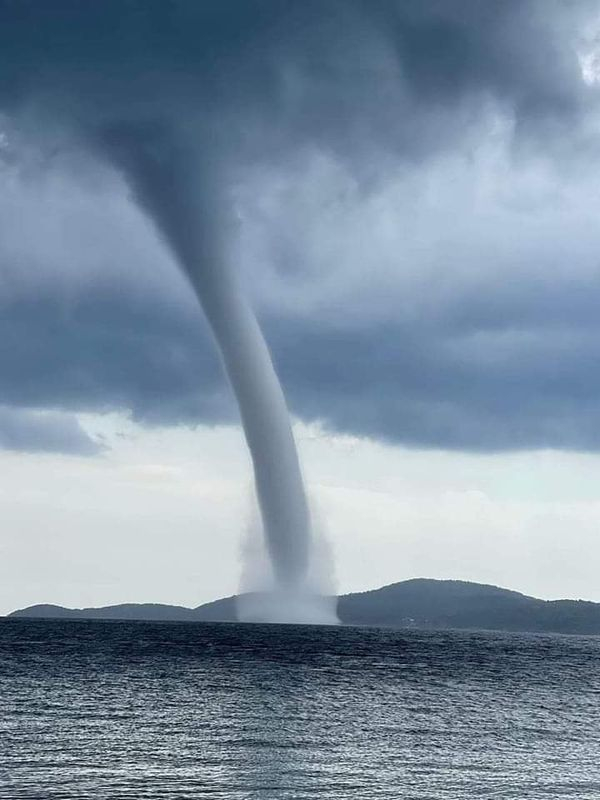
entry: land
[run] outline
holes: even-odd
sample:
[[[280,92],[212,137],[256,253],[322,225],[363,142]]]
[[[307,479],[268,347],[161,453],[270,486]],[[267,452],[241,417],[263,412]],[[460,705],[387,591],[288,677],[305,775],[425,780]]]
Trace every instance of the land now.
[[[381,627],[437,629],[482,629],[521,632],[552,632],[568,634],[600,635],[600,604],[581,600],[561,600],[545,601],[503,588],[470,582],[426,579],[412,579],[369,591],[343,595],[338,598],[338,615],[342,624]],[[94,608],[73,609],[55,605],[36,605],[12,612],[8,618],[85,619],[133,621],[236,622],[236,596],[231,596],[192,608],[159,604],[125,604]]]

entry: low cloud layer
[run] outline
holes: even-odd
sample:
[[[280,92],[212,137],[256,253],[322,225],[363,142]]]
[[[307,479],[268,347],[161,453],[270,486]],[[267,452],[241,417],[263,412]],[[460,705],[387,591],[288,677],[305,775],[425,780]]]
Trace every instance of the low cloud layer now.
[[[74,415],[54,412],[41,412],[0,406],[0,449],[37,453],[44,452],[83,456],[91,456],[99,454],[103,449],[101,443],[91,438],[83,429]]]
[[[42,3],[0,3],[0,181],[0,403],[13,409],[47,408],[65,412],[123,410],[148,423],[187,424],[236,420],[236,413],[202,317],[163,245],[130,201],[121,177],[100,158],[91,133],[107,125],[155,117],[198,136],[199,147],[214,146],[231,198],[230,251],[257,308],[293,411],[304,420],[322,420],[329,428],[416,446],[492,451],[544,447],[591,450],[600,448],[598,303],[600,291],[600,227],[596,222],[599,112],[595,62],[600,26],[591,2],[409,2],[275,3],[106,3],[102,27],[84,5],[64,2],[46,20]]]

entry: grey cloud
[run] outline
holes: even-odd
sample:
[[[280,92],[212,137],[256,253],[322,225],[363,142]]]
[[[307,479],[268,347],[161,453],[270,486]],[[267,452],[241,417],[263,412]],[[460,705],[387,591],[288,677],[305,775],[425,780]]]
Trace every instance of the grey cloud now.
[[[224,384],[218,359],[199,313],[191,318],[149,302],[140,308],[132,295],[122,299],[116,291],[103,297],[95,291],[70,302],[49,297],[13,302],[0,317],[0,373],[3,378],[0,388],[0,402],[27,407],[45,406],[71,411],[82,410],[102,412],[128,409],[137,420],[156,423],[232,421],[236,419],[234,405]]]
[[[44,171],[32,161],[23,176],[17,167],[38,144],[49,180],[46,206],[17,191],[0,199],[5,224],[0,249],[0,271],[5,280],[0,319],[0,404],[68,411],[126,409],[148,424],[231,421],[238,417],[204,323],[163,248],[125,200],[122,182],[90,164],[98,155],[98,129],[135,121],[192,130],[222,165],[241,216],[233,250],[257,304],[294,412],[306,419],[322,419],[329,427],[413,445],[489,450],[529,447],[599,448],[598,322],[600,238],[594,231],[594,175],[600,165],[593,124],[598,110],[598,90],[583,83],[575,47],[593,3],[523,0],[487,3],[476,0],[347,0],[343,2],[107,2],[100,5],[0,1],[0,100],[14,145],[6,166],[17,185]],[[335,166],[333,173],[301,174],[313,156]],[[404,189],[388,198],[385,190],[395,182]],[[84,145],[62,138],[69,127]],[[15,232],[24,218],[21,245]],[[490,146],[488,162],[479,154]]]
[[[83,456],[93,456],[99,454],[103,448],[99,442],[91,438],[83,429],[75,416],[63,413],[0,406],[0,448],[25,452],[47,452]]]
[[[322,421],[330,430],[347,431],[409,445],[489,451],[543,447],[589,450],[600,449],[600,374],[595,366],[600,359],[600,330],[596,310],[600,301],[600,286],[592,284],[570,287],[565,282],[541,293],[535,289],[519,294],[519,307],[507,296],[482,295],[474,302],[417,323],[385,322],[355,328],[350,322],[331,324],[319,318],[262,318],[293,411],[303,419]],[[64,410],[131,410],[136,419],[151,424],[188,424],[236,421],[238,415],[201,318],[175,316],[156,305],[136,311],[133,299],[108,298],[103,306],[96,295],[81,300],[66,318],[63,308],[47,303],[16,307],[1,319],[2,338],[9,346],[0,350],[0,371],[4,377],[0,402],[30,406],[40,402]]]
[[[19,109],[37,126],[36,110],[45,113],[46,136],[61,122],[84,131],[107,123],[146,119],[167,120],[179,127],[201,126],[204,146],[226,151],[231,159],[242,143],[251,144],[251,153],[272,156],[276,145],[285,153],[309,141],[353,157],[377,145],[414,157],[445,146],[462,132],[474,110],[467,100],[487,95],[507,104],[522,125],[567,117],[570,125],[582,110],[584,93],[574,46],[583,20],[593,12],[593,4],[585,0],[567,5],[559,0],[511,0],[485,4],[472,0],[343,0],[326,3],[304,0],[281,3],[268,0],[208,0],[202,3],[149,0],[126,3],[110,0],[99,7],[67,0],[50,5],[28,0],[17,4],[4,0],[0,5],[0,105],[12,113]],[[357,161],[356,168],[365,168],[364,158]]]
[[[287,324],[285,336],[270,335],[276,346],[276,357],[294,411],[308,419],[321,419],[329,429],[351,432],[406,445],[482,451],[540,448],[598,450],[600,446],[600,377],[595,365],[600,358],[600,331],[597,324],[578,330],[574,322],[568,332],[547,326],[532,330],[507,329],[485,337],[478,333],[468,336],[457,335],[441,324],[437,329],[384,325],[360,331],[333,329],[292,329]]]

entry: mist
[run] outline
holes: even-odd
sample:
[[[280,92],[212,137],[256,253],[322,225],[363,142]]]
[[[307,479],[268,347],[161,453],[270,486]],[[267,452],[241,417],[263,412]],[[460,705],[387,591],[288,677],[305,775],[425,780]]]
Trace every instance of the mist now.
[[[239,620],[245,622],[275,622],[325,624],[337,624],[337,598],[334,560],[324,516],[314,496],[308,494],[308,504],[310,512],[311,536],[305,575],[301,585],[279,584],[273,568],[274,564],[267,549],[268,542],[264,537],[260,510],[253,497],[249,500],[250,512],[246,530],[241,542],[241,559],[242,567],[239,593],[236,598],[236,613]]]

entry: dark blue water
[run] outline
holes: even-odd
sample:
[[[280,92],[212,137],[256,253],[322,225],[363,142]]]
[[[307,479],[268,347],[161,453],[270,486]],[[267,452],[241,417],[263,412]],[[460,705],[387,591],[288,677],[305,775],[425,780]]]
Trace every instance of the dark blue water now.
[[[460,800],[468,798],[555,798],[600,799],[600,639],[445,632],[439,633],[289,626],[22,621],[0,620],[0,798],[14,800],[166,798],[278,798]]]

